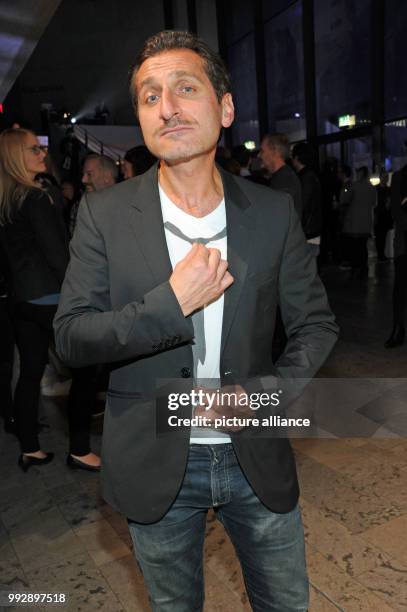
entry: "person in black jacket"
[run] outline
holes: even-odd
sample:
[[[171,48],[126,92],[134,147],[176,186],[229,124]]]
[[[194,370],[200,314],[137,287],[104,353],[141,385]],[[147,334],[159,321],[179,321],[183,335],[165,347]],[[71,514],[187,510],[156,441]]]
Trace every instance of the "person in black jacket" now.
[[[316,257],[319,253],[322,225],[321,185],[318,177],[316,173],[312,168],[313,158],[313,149],[306,143],[298,143],[293,148],[292,153],[293,165],[298,174],[301,182],[302,192],[302,225],[307,241],[310,245]]]
[[[44,160],[46,153],[34,134],[28,130],[11,128],[0,134],[0,237],[6,257],[12,288],[16,341],[20,355],[20,374],[15,391],[14,406],[17,430],[22,452],[18,463],[25,472],[32,465],[48,464],[53,458],[53,453],[46,453],[40,447],[37,424],[40,383],[48,358],[48,346],[53,337],[52,323],[57,307],[60,290],[65,274],[69,258],[68,242],[61,210],[53,201],[50,195],[36,180],[36,176],[45,170]],[[70,450],[68,465],[96,469],[100,467],[100,458],[89,451],[90,417],[77,402],[69,402]]]

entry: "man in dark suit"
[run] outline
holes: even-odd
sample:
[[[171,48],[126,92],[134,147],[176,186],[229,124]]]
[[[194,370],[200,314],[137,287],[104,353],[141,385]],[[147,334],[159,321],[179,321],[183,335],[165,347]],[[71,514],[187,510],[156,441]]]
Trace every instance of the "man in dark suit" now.
[[[302,216],[302,202],[301,183],[296,173],[287,163],[290,153],[290,143],[286,134],[280,133],[266,134],[261,143],[258,156],[261,160],[264,166],[271,175],[269,186],[274,189],[279,191],[283,191],[290,194],[293,199],[294,205],[300,220]]]
[[[220,171],[214,161],[220,129],[232,125],[234,111],[229,78],[221,60],[206,44],[187,32],[162,32],[148,39],[137,59],[131,79],[131,89],[146,145],[161,161],[145,174],[90,196],[81,211],[71,249],[71,259],[55,324],[58,350],[62,358],[75,366],[108,361],[112,368],[105,416],[102,464],[104,498],[128,518],[136,555],[148,588],[153,610],[161,612],[189,612],[203,609],[202,551],[207,513],[212,506],[231,537],[241,562],[251,604],[255,611],[307,610],[309,604],[302,527],[298,504],[298,485],[292,449],[287,439],[273,437],[241,423],[220,428],[188,427],[165,431],[170,403],[182,389],[191,396],[196,385],[233,388],[238,400],[279,380],[277,390],[287,380],[314,376],[336,341],[337,328],[290,197]],[[288,336],[287,349],[276,364],[272,364],[270,348],[278,301]],[[193,414],[210,418],[243,413],[236,399],[228,408],[204,398]],[[175,416],[181,420],[191,419],[194,402],[178,402]],[[178,391],[161,403],[169,388]]]
[[[319,256],[322,227],[322,214],[321,185],[316,172],[312,169],[314,154],[312,147],[307,143],[302,142],[297,144],[293,147],[292,154],[293,166],[297,172],[301,182],[302,192],[302,226],[308,243],[315,256]]]

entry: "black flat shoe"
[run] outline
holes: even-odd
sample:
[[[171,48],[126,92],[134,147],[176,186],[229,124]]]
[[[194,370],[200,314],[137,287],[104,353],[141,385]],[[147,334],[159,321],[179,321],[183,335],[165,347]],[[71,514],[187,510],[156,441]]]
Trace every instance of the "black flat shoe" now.
[[[385,348],[392,348],[396,347],[401,346],[404,344],[405,335],[405,331],[404,327],[398,326],[396,326],[393,330],[390,337],[388,339],[385,343]]]
[[[67,455],[66,463],[69,468],[74,469],[80,469],[88,471],[97,472],[101,471],[100,470],[100,466],[94,466],[86,463],[76,458],[75,458],[70,454]]]
[[[46,465],[52,461],[54,457],[54,453],[50,452],[44,458],[40,458],[23,454],[21,454],[18,460],[18,464],[21,469],[26,473],[30,467],[34,465],[38,466],[42,465]]]

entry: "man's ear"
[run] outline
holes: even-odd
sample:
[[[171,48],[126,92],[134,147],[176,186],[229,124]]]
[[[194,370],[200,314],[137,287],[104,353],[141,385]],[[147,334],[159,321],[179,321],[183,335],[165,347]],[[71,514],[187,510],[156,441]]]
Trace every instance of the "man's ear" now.
[[[222,110],[222,126],[225,128],[229,127],[233,123],[234,117],[234,106],[232,96],[230,93],[226,93],[223,97],[221,102]]]

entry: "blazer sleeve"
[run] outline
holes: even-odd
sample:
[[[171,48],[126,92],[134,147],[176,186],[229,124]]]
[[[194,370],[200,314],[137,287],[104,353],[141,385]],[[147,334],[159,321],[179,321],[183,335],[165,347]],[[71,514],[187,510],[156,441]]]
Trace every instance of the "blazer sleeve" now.
[[[38,246],[49,267],[54,273],[59,282],[62,284],[68,263],[69,253],[67,239],[63,225],[63,221],[60,209],[53,203],[45,192],[41,194],[30,194],[25,200],[23,205]]]
[[[142,301],[130,303],[120,310],[113,310],[110,299],[108,267],[104,239],[93,218],[88,203],[84,200],[81,204],[74,236],[71,242],[71,259],[62,289],[58,310],[54,322],[57,352],[64,362],[74,367],[125,360],[153,354],[177,344],[189,341],[193,338],[193,326],[190,318],[185,318],[168,281],[159,285],[144,295]]]
[[[304,238],[297,215],[293,214],[293,208],[290,204],[290,221],[281,262],[279,278],[279,299],[282,317],[288,341],[285,350],[275,365],[277,374],[280,378],[306,378],[313,377],[325,361],[336,342],[339,329],[329,305],[325,290],[317,272],[316,260]]]

